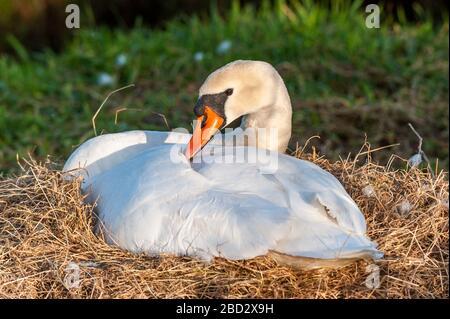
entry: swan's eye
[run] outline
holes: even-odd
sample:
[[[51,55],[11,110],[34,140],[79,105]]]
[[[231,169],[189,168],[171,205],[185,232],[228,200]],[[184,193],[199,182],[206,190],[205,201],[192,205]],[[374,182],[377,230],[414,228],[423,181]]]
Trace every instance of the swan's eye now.
[[[230,88],[226,90],[225,93],[228,97],[229,96],[233,94],[233,90],[234,89]]]

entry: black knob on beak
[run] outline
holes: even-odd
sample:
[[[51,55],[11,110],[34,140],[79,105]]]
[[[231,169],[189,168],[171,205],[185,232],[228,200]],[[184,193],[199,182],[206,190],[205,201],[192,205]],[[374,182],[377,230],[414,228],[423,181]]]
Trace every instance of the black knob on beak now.
[[[232,93],[232,89],[229,89],[223,92],[215,94],[207,94],[200,96],[194,108],[194,112],[197,117],[205,114],[205,106],[212,108],[216,113],[220,115],[224,118],[225,117],[224,112],[224,106],[227,99]]]
[[[194,112],[197,117],[204,115],[205,111],[205,108],[204,101],[203,97],[200,97],[197,102],[195,106],[194,107]]]

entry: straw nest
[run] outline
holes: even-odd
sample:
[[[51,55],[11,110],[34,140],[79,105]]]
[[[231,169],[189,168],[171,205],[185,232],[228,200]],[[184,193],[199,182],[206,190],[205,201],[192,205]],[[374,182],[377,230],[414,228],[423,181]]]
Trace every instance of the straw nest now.
[[[217,258],[209,264],[187,257],[163,256],[156,258],[132,254],[108,245],[93,232],[95,221],[93,207],[83,204],[83,198],[79,191],[79,182],[66,182],[54,164],[27,161],[20,176],[0,180],[0,298],[277,298],[448,298],[448,175],[443,172],[432,175],[430,171],[416,169],[396,170],[370,162],[370,151],[364,151],[359,158],[366,157],[363,164],[357,159],[347,159],[332,163],[315,155],[295,154],[312,161],[331,172],[340,179],[365,215],[368,225],[368,234],[385,254],[385,258],[375,263],[360,261],[340,269],[305,271],[282,266],[268,256],[244,261],[233,261]]]

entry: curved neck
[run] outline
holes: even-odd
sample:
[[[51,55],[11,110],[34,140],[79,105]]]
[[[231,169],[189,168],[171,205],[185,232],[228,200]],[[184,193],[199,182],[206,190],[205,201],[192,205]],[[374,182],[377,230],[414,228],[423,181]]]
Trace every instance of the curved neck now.
[[[241,129],[247,132],[251,129],[256,135],[254,139],[249,139],[248,145],[275,151],[282,153],[286,151],[291,136],[292,122],[292,109],[290,99],[286,88],[280,76],[281,83],[278,87],[277,97],[274,104],[265,107],[253,113],[245,115],[242,119],[241,125]]]

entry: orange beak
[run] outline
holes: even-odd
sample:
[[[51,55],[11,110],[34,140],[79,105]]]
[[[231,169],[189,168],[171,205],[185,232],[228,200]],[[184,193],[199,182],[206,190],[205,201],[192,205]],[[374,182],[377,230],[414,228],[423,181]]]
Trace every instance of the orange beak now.
[[[225,120],[215,112],[211,107],[205,106],[205,110],[204,115],[197,117],[197,122],[192,135],[191,139],[188,144],[185,152],[185,156],[190,159],[206,145],[213,136],[220,128]],[[205,124],[203,122],[205,115],[206,117]]]

